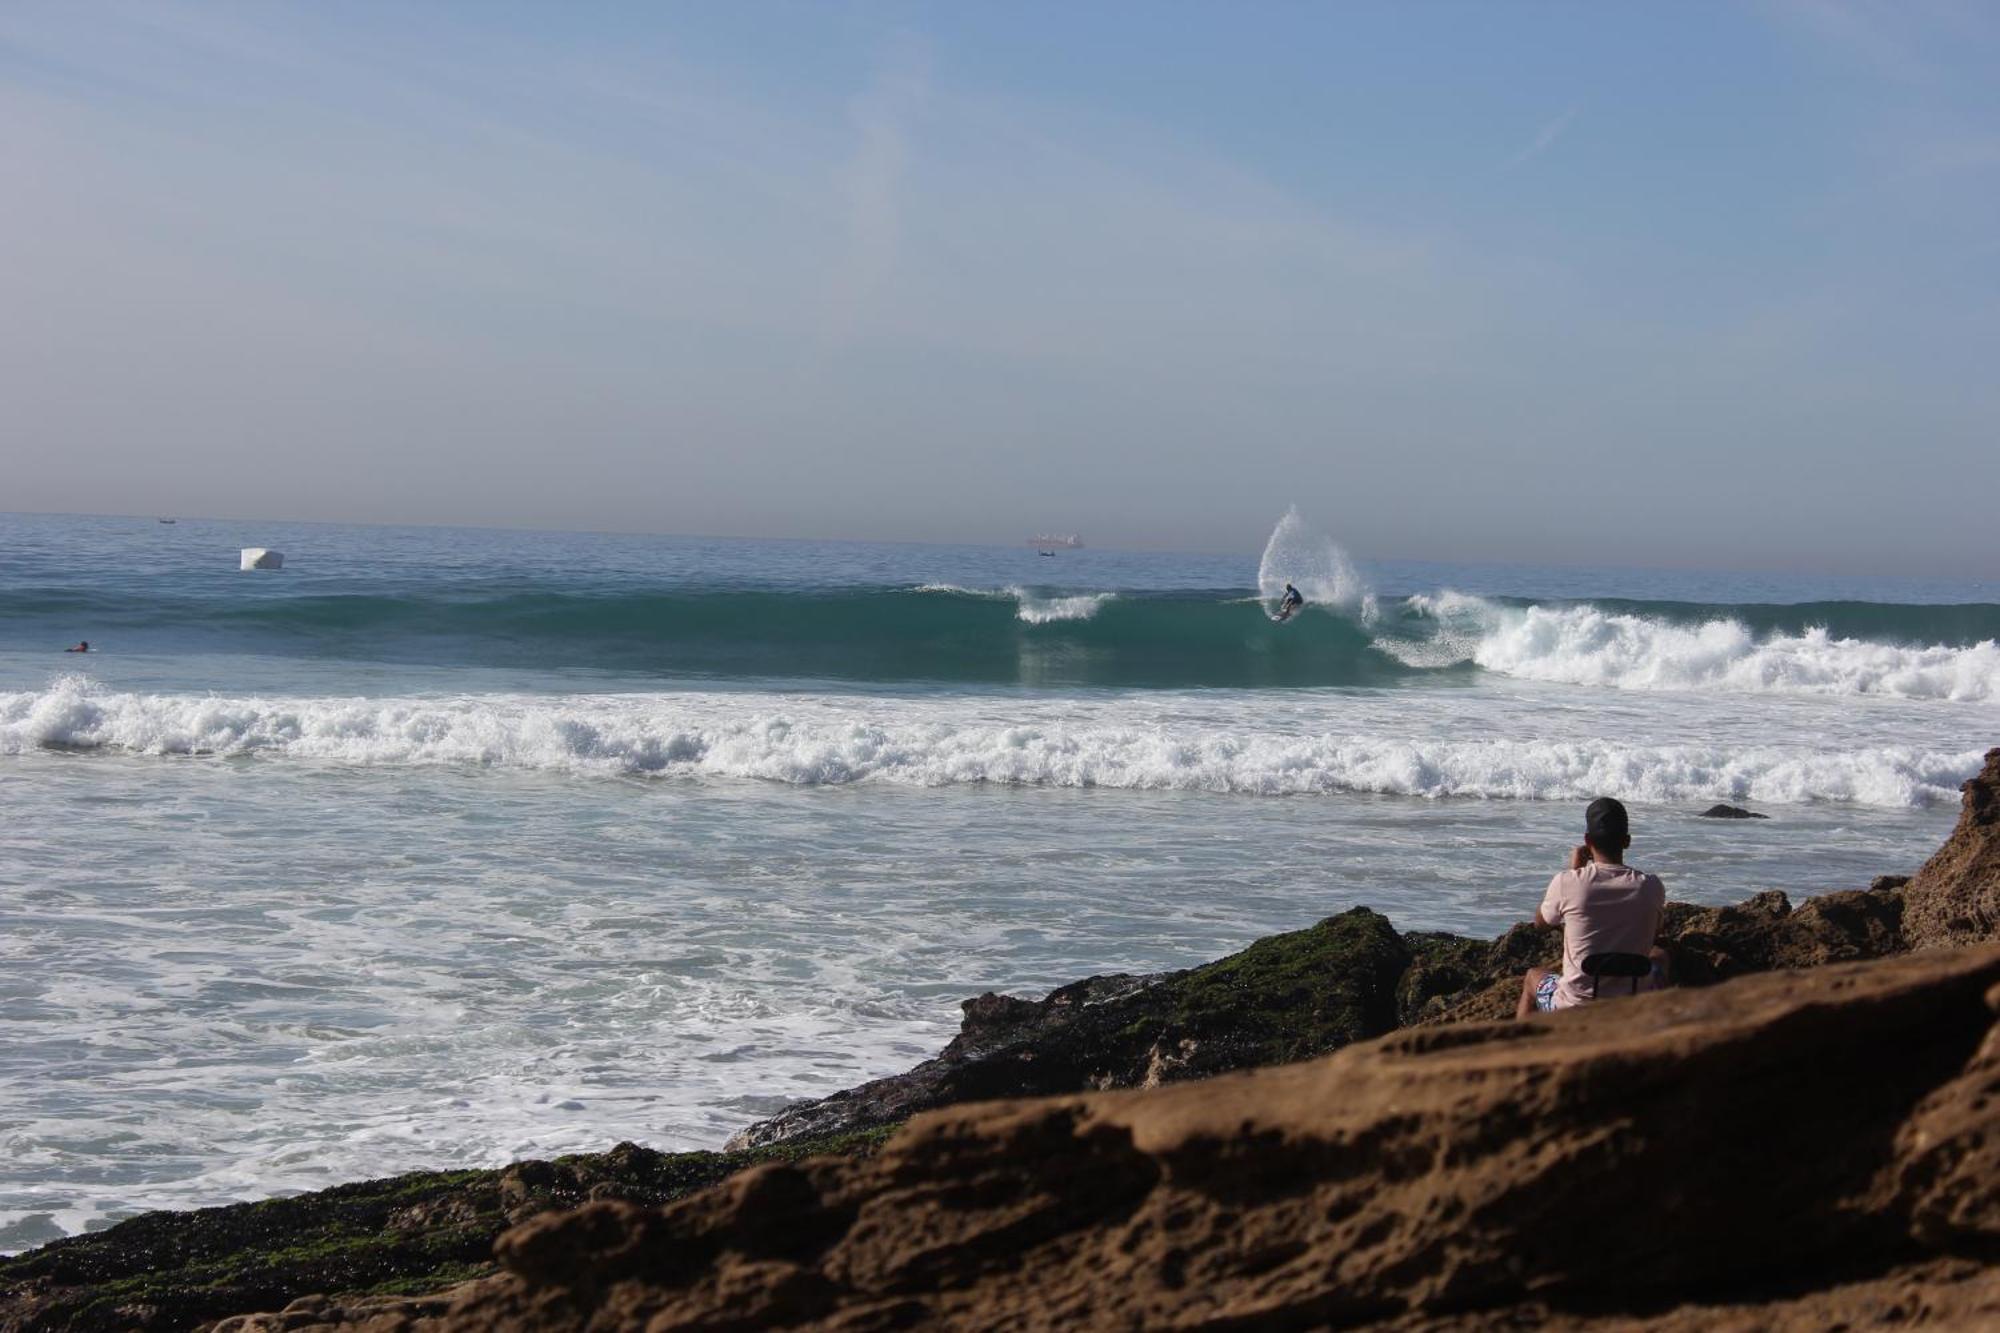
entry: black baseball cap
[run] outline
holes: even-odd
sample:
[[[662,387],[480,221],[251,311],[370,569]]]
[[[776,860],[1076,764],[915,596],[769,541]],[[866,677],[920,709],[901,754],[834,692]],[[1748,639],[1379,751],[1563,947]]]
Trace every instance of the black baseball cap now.
[[[1586,837],[1590,842],[1614,849],[1619,841],[1629,837],[1629,821],[1626,809],[1619,800],[1609,797],[1599,797],[1591,802],[1586,811]]]

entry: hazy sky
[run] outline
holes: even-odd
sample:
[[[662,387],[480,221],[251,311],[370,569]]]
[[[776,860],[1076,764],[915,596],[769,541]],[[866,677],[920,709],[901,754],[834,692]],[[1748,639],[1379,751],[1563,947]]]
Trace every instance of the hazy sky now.
[[[1984,3],[1470,4],[101,4],[12,0],[0,9],[0,508],[992,541],[1073,528],[1098,544],[1254,551],[1288,501],[1364,556],[2000,574],[2000,9]]]

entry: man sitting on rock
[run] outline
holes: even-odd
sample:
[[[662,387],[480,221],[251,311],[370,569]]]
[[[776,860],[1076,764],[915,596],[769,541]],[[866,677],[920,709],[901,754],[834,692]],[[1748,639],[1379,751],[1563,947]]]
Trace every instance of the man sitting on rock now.
[[[1617,799],[1600,796],[1586,808],[1586,842],[1572,850],[1569,868],[1553,877],[1534,919],[1537,925],[1564,929],[1562,964],[1559,973],[1533,967],[1526,972],[1516,1017],[1586,1004],[1599,996],[1598,984],[1584,969],[1585,960],[1597,955],[1622,954],[1648,957],[1652,975],[1642,978],[1602,976],[1604,998],[1665,985],[1668,956],[1656,944],[1666,893],[1660,878],[1624,865],[1623,854],[1630,844],[1628,814]]]

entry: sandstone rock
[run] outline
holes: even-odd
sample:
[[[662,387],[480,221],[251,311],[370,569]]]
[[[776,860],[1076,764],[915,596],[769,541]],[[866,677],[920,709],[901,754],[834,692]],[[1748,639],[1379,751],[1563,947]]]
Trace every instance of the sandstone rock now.
[[[419,1293],[453,1285],[491,1268],[494,1241],[511,1223],[606,1198],[654,1204],[686,1195],[757,1163],[807,1154],[817,1147],[847,1152],[873,1151],[880,1134],[776,1147],[744,1154],[663,1153],[626,1143],[607,1152],[518,1164],[505,1170],[425,1173],[347,1185],[291,1198],[174,1213],[158,1212],[0,1260],[0,1332],[186,1329],[247,1311],[276,1311],[230,1321],[230,1333],[258,1333],[329,1321],[386,1326],[442,1307],[430,1296],[326,1296],[384,1288]]]
[[[1905,931],[1910,947],[1923,948],[1993,939],[2000,931],[2000,747],[1986,752],[1982,773],[1964,783],[1960,817],[1949,839],[1919,870],[1905,888],[1906,906]]]
[[[1405,1031],[1315,1061],[1164,1088],[956,1108],[921,1116],[872,1159],[765,1167],[664,1209],[605,1204],[533,1220],[501,1242],[506,1275],[467,1289],[445,1314],[415,1317],[404,1326],[439,1333],[492,1329],[933,1327],[947,1329],[1594,1326],[1620,1311],[1645,1316],[1622,1327],[1770,1327],[1942,1309],[1970,1316],[2000,1306],[2000,1289],[1965,1260],[1988,1254],[2000,1217],[1990,1145],[2000,1136],[1994,1005],[2000,1002],[2000,947],[1763,975],[1517,1023]]]

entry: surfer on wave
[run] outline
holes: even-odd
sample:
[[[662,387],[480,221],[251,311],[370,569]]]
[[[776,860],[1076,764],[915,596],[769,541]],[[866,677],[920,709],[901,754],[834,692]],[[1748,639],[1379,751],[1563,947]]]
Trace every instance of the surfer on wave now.
[[[69,653],[86,653],[90,651],[88,640],[80,641],[78,645],[63,650]]]
[[[1280,621],[1287,620],[1304,605],[1303,595],[1288,581],[1275,618]]]

